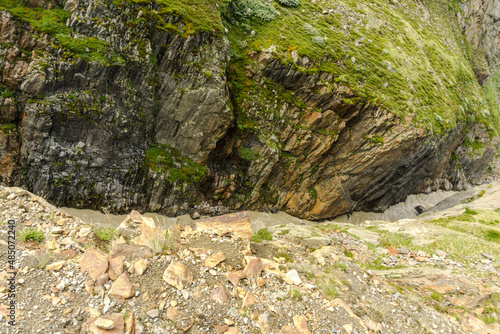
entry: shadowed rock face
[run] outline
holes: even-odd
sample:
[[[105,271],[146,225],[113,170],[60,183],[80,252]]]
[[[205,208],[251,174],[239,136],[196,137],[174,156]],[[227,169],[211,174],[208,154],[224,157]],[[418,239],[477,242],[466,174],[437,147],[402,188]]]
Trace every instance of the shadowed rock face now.
[[[34,38],[32,27],[6,12],[0,12],[2,83],[14,94],[0,97],[0,180],[9,184],[21,185],[59,205],[105,208],[116,212],[136,209],[174,214],[184,213],[203,200],[232,209],[274,207],[303,218],[320,219],[334,216],[353,210],[382,210],[414,193],[449,187],[460,190],[477,179],[496,152],[497,138],[489,135],[480,122],[460,123],[443,134],[437,135],[413,126],[411,117],[398,117],[372,104],[346,101],[354,95],[348,88],[336,84],[334,90],[327,84],[335,81],[333,74],[318,71],[311,74],[298,71],[295,66],[277,60],[266,50],[248,56],[255,65],[244,68],[244,77],[256,83],[269,83],[294,94],[294,99],[304,105],[285,101],[280,115],[263,113],[258,93],[245,101],[237,100],[234,85],[227,84],[233,79],[229,43],[224,33],[202,32],[182,35],[146,20],[137,25],[127,24],[131,19],[142,15],[140,7],[129,4],[128,10],[92,1],[81,1],[78,5],[72,4],[68,25],[75,32],[105,41],[118,60],[111,62],[96,61],[68,54],[53,44],[54,38],[44,33]],[[481,149],[473,152],[463,144],[465,137],[481,143]],[[178,17],[169,17],[167,22],[174,27],[184,26]],[[297,63],[307,66],[308,58],[298,57]],[[95,26],[106,19],[106,25]],[[461,159],[451,159],[453,153]]]

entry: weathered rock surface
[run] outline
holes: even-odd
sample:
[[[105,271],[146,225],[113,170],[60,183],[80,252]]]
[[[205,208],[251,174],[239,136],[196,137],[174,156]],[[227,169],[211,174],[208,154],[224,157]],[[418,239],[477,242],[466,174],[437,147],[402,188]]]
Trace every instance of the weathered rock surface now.
[[[371,100],[358,99],[352,87],[343,86],[342,68],[355,67],[364,70],[346,50],[336,50],[322,58],[334,58],[341,72],[328,72],[290,46],[286,58],[277,56],[276,45],[268,49],[239,51],[248,41],[228,41],[229,33],[223,29],[196,28],[181,15],[163,14],[158,4],[88,0],[66,2],[68,37],[79,36],[83,46],[93,37],[102,43],[105,52],[86,47],[65,46],[49,33],[42,33],[7,11],[0,12],[0,58],[2,93],[0,100],[0,182],[24,186],[60,205],[100,208],[123,213],[133,208],[174,214],[187,213],[201,199],[207,202],[198,204],[200,213],[209,213],[222,209],[261,208],[282,209],[294,215],[312,219],[328,218],[353,210],[382,210],[411,194],[439,188],[463,189],[476,181],[494,155],[498,144],[495,129],[487,129],[480,121],[488,118],[491,111],[470,109],[484,102],[477,81],[465,85],[478,88],[473,100],[462,106],[462,114],[445,119],[431,112],[425,116],[443,128],[441,134],[418,124],[412,109],[399,116]],[[474,70],[480,84],[495,84],[493,64],[498,61],[498,6],[494,0],[464,2],[457,15],[468,42],[478,54],[478,63],[465,65],[466,71],[451,74],[462,84],[460,74]],[[434,78],[435,87],[416,87],[421,90],[441,90],[450,96],[463,94],[452,82],[444,83]],[[399,5],[391,9],[403,15],[428,17],[432,11],[420,4],[415,15]],[[238,97],[239,80],[254,83],[248,99]],[[416,95],[405,96],[403,100],[423,100],[409,78],[403,87]],[[457,42],[446,36],[428,44],[456,46]],[[426,70],[433,75],[451,69],[440,63]],[[31,5],[53,7],[62,3],[49,1],[30,1]],[[339,13],[325,4],[317,5],[324,7],[318,16]],[[377,54],[388,53],[391,48],[377,45]],[[399,73],[395,64],[384,65],[388,72]],[[357,25],[363,18],[353,18],[354,22],[346,22],[341,26]],[[363,39],[352,43],[354,48],[369,42]],[[261,89],[265,89],[270,100],[262,99]],[[421,61],[413,67],[420,77]],[[412,33],[425,38],[426,30]],[[381,29],[380,23],[368,22],[368,28],[372,25]],[[383,98],[383,92],[370,93]]]

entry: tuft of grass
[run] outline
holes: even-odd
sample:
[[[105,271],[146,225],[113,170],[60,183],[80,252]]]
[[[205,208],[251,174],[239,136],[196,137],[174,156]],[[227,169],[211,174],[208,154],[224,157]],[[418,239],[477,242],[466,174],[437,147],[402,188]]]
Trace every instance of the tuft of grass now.
[[[327,298],[332,299],[338,298],[340,294],[339,293],[335,285],[335,282],[331,279],[329,279],[328,282],[324,283],[319,286]]]
[[[480,213],[475,210],[469,209],[471,208],[466,207],[465,210],[464,214],[465,212],[465,214],[474,215],[478,215],[476,214]]]
[[[145,163],[148,168],[154,171],[160,172],[168,176],[168,178],[171,182],[190,183],[197,183],[208,171],[207,167],[197,164],[189,158],[182,156],[178,150],[170,146],[162,144],[154,144],[145,151]]]
[[[22,241],[34,241],[38,243],[40,243],[44,241],[45,240],[45,236],[43,232],[38,230],[34,228],[25,228],[25,229],[19,232],[19,239]]]
[[[113,239],[117,238],[118,235],[116,229],[112,228],[96,228],[94,231],[96,237],[101,240],[104,241],[109,241]]]
[[[278,258],[284,258],[285,260],[285,262],[291,263],[292,261],[292,259],[290,255],[286,252],[282,252],[284,251],[277,253],[275,256]]]
[[[352,252],[350,251],[345,251],[343,252],[346,257],[350,258],[354,258],[354,256]]]
[[[443,296],[439,293],[435,291],[432,291],[431,296],[432,299],[439,302],[440,301],[442,300]]]
[[[172,250],[174,245],[174,241],[172,237],[168,234],[167,230],[164,237],[161,237],[153,239],[148,241],[148,246],[157,254],[161,254]]]
[[[302,293],[296,289],[292,289],[290,292],[290,294],[292,298],[300,301],[301,299],[302,301]]]
[[[29,255],[26,259],[25,265],[30,268],[41,268],[41,269],[47,266],[51,260],[52,256],[52,252],[45,250],[36,250],[33,254]]]
[[[268,228],[263,228],[253,235],[251,239],[252,242],[259,243],[265,240],[270,241],[272,241],[272,234],[269,230],[268,232]]]

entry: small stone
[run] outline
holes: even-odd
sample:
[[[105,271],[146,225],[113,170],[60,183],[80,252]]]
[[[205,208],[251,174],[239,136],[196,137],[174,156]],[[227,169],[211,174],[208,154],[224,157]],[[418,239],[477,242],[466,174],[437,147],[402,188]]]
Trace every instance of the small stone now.
[[[388,251],[389,255],[397,255],[399,254],[398,250],[397,250],[391,246],[388,246]]]
[[[133,334],[137,333],[136,331],[136,327],[135,316],[133,312],[127,312],[124,317],[124,330],[126,333]]]
[[[242,307],[244,307],[251,306],[255,304],[257,300],[253,294],[252,292],[248,292],[243,299]]]
[[[493,256],[487,253],[483,253],[482,251],[481,255],[491,261],[493,261]]]
[[[62,234],[66,231],[62,228],[58,227],[53,227],[50,232],[52,233],[50,234]]]
[[[174,307],[169,307],[167,310],[167,318],[175,322],[177,319],[178,312],[176,308]]]
[[[92,280],[89,280],[85,282],[85,289],[88,294],[93,294],[93,292],[94,284]]]
[[[228,303],[227,295],[223,286],[220,283],[216,285],[216,286],[212,291],[209,298],[217,302],[222,305],[227,305]]]
[[[85,311],[92,317],[99,317],[101,316],[100,312],[96,309],[92,307],[88,307],[84,309],[86,310]]]
[[[438,250],[435,251],[435,255],[441,258],[446,258],[448,255],[449,254],[443,251],[438,249]]]
[[[267,282],[264,278],[260,277],[258,277],[256,281],[256,283],[261,289],[265,284],[266,286]]]
[[[293,283],[293,284],[298,285],[302,283],[297,271],[293,269],[294,270],[290,270],[286,275],[286,277],[290,279]]]
[[[50,271],[50,270],[54,271],[58,271],[62,269],[62,268],[66,262],[67,261],[58,261],[60,262],[55,262],[50,264],[45,267],[45,270]]]
[[[307,322],[307,318],[303,316],[295,316],[294,315],[293,320],[294,325],[301,334],[311,334],[310,330],[308,328]]]
[[[193,280],[193,275],[190,269],[182,263],[178,261],[174,260],[166,269],[163,275],[163,279],[169,284],[173,286],[179,290],[184,290],[184,284],[191,284]]]
[[[205,262],[205,266],[206,266],[211,269],[218,265],[221,262],[225,260],[225,256],[223,252],[218,252],[206,258]]]
[[[199,219],[201,217],[200,213],[199,213],[195,211],[196,212],[191,213],[190,216],[193,220]]]
[[[352,325],[348,324],[344,324],[346,325],[343,325],[343,327],[348,334],[351,334],[353,332],[353,328]]]
[[[108,295],[113,297],[126,299],[134,296],[134,289],[130,282],[126,273],[122,273],[116,280],[111,287],[111,288],[108,293]]]
[[[111,320],[102,318],[98,318],[94,323],[96,327],[107,330],[110,330],[114,328],[114,322]]]
[[[234,324],[234,321],[230,319],[225,318],[224,321],[226,325],[230,326]]]
[[[159,310],[157,309],[153,309],[145,313],[151,318],[157,318],[159,315]]]
[[[82,273],[88,271],[91,278],[95,279],[107,271],[108,267],[108,260],[106,256],[99,251],[92,247],[89,247],[85,252],[80,262],[80,269]]]
[[[120,256],[128,257],[137,259],[142,258],[151,258],[154,254],[153,250],[149,247],[142,245],[131,245],[124,243],[116,244],[113,248],[109,254],[110,259],[115,257]]]
[[[134,263],[134,273],[140,276],[144,273],[148,266],[148,262],[142,259],[140,259]]]
[[[398,250],[400,254],[406,255],[410,253],[408,249],[404,247],[400,247]]]
[[[245,260],[247,264],[243,272],[243,275],[248,278],[249,277],[258,277],[262,271],[263,269],[263,264],[261,259],[259,258],[252,257],[248,256],[245,256]]]
[[[97,277],[95,281],[97,285],[101,285],[101,286],[105,284],[109,281],[109,277],[107,273],[105,273]]]
[[[123,272],[123,265],[125,257],[123,256],[115,256],[117,257],[109,258],[109,265],[108,272],[107,272],[111,280],[116,280],[118,276],[122,274]]]

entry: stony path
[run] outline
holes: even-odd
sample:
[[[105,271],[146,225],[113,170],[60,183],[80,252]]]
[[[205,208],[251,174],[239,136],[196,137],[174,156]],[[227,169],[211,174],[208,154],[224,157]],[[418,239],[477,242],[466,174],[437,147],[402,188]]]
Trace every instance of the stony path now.
[[[495,259],[484,257],[472,271],[469,265],[449,258],[453,255],[441,250],[431,254],[408,247],[377,245],[361,240],[343,226],[320,224],[310,227],[287,225],[252,233],[248,214],[244,212],[219,217],[197,220],[195,224],[171,227],[166,231],[158,229],[153,220],[133,211],[117,230],[100,230],[55,208],[38,197],[18,188],[1,188],[0,193],[0,210],[2,217],[0,244],[0,333],[290,333],[498,333],[498,311],[490,311],[498,305],[499,286]],[[17,224],[17,327],[8,326],[7,243],[7,219],[14,219]],[[44,233],[45,240],[21,242],[20,237],[27,228],[33,228]],[[383,234],[377,230],[365,229],[367,233]],[[485,313],[492,319],[480,317]]]

